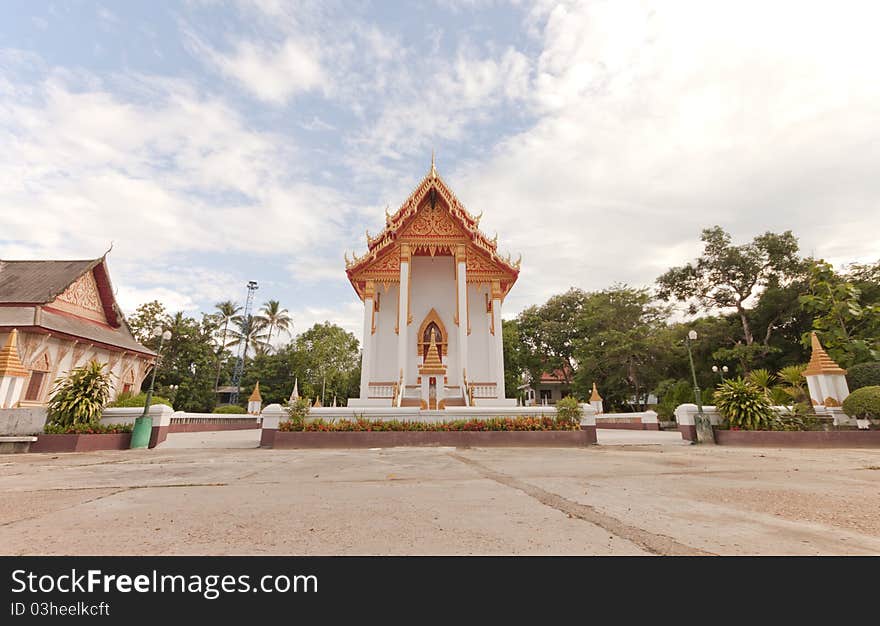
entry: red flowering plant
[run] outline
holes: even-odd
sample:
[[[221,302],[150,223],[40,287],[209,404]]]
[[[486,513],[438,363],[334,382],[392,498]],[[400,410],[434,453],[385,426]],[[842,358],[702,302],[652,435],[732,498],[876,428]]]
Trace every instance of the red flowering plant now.
[[[361,416],[354,419],[341,419],[333,420],[315,419],[300,424],[292,420],[283,422],[279,426],[279,431],[334,432],[475,432],[498,431],[562,431],[579,430],[579,422],[542,415],[543,416],[499,417],[479,419],[475,418],[435,422],[430,422],[403,420],[388,420],[368,419]]]

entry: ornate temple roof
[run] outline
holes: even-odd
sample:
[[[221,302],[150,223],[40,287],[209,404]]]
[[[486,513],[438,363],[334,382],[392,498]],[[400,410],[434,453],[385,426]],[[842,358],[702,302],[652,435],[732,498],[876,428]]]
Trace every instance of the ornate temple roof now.
[[[827,353],[822,346],[814,330],[811,334],[812,355],[803,376],[826,374],[846,375],[846,370],[840,367]]]
[[[153,352],[139,343],[132,334],[116,301],[107,268],[106,255],[92,260],[0,260],[0,330],[16,327],[22,332],[38,332],[86,340],[114,348],[154,356]]]
[[[375,237],[366,232],[367,252],[361,256],[354,255],[351,260],[345,255],[347,276],[362,299],[365,279],[380,282],[395,282],[395,277],[399,272],[399,248],[404,243],[409,245],[413,255],[453,255],[457,246],[465,244],[467,248],[469,283],[472,273],[476,280],[499,280],[505,295],[518,277],[521,259],[512,262],[510,255],[503,257],[497,251],[497,236],[491,239],[478,228],[482,214],[474,216],[465,208],[438,173],[432,156],[431,168],[402,205],[392,214],[387,211],[385,227]]]

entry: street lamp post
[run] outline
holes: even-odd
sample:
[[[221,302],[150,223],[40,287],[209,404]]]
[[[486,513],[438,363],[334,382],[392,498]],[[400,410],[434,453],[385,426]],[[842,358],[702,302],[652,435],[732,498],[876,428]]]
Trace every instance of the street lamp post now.
[[[692,376],[696,401],[698,409],[698,413],[695,420],[696,424],[697,438],[698,442],[703,443],[715,443],[712,428],[703,412],[701,393],[697,380],[691,347],[691,342],[696,341],[698,337],[696,330],[690,330],[685,338],[685,344],[687,349]]]
[[[722,384],[725,380],[725,375],[729,370],[728,366],[723,365],[720,369],[718,365],[712,365],[712,371],[719,374]]]
[[[155,363],[152,371],[150,385],[145,399],[144,408],[142,415],[136,419],[132,433],[130,449],[148,448],[150,437],[152,429],[152,421],[149,415],[149,411],[152,399],[154,389],[156,374],[159,364],[163,343],[171,338],[171,332],[167,330],[163,332],[162,328],[157,326],[153,331],[153,337],[160,337],[160,341]]]

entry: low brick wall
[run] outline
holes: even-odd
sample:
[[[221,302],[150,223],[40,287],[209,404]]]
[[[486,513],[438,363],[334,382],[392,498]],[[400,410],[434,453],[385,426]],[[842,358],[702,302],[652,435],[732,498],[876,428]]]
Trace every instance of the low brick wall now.
[[[880,448],[880,430],[794,431],[742,431],[716,429],[714,431],[716,443],[720,445],[730,445],[764,447],[832,448]]]
[[[170,433],[195,432],[217,431],[238,430],[249,430],[261,428],[258,420],[254,419],[248,419],[240,421],[207,422],[191,423],[176,423],[172,420],[167,432]]]
[[[642,423],[641,420],[635,421],[620,422],[616,421],[605,421],[597,419],[596,427],[602,429],[616,429],[639,430],[660,430],[660,426],[659,423]]]
[[[42,434],[38,435],[37,441],[31,444],[29,451],[35,453],[86,452],[104,450],[125,450],[130,448],[131,438],[131,433],[121,433],[119,434]]]
[[[489,447],[522,447],[527,446],[566,447],[581,447],[596,443],[595,426],[584,426],[580,431],[498,431],[476,432],[460,431],[452,432],[289,432],[267,429],[262,430],[261,446],[279,449],[314,448],[370,448],[412,446]]]

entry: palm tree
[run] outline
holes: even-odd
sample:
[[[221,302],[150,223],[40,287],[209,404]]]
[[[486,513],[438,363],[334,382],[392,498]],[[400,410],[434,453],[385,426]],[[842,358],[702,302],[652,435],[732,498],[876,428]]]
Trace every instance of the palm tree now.
[[[222,331],[220,339],[220,343],[217,353],[217,369],[215,383],[215,392],[218,388],[222,361],[221,356],[223,351],[227,346],[227,339],[229,324],[242,308],[230,300],[216,303],[215,307],[218,311],[217,315],[222,325]]]
[[[275,300],[268,300],[260,311],[261,315],[257,318],[262,321],[268,330],[266,341],[267,346],[271,349],[271,343],[272,331],[276,328],[279,332],[284,331],[289,331],[292,321],[287,309],[281,309],[279,301]]]
[[[246,361],[248,349],[253,348],[255,354],[265,354],[267,350],[266,334],[262,334],[266,327],[266,323],[260,318],[249,314],[246,318],[241,315],[236,315],[232,320],[234,328],[229,329],[228,333],[230,338],[226,347],[232,347],[238,345],[245,338],[245,348],[243,357]]]

